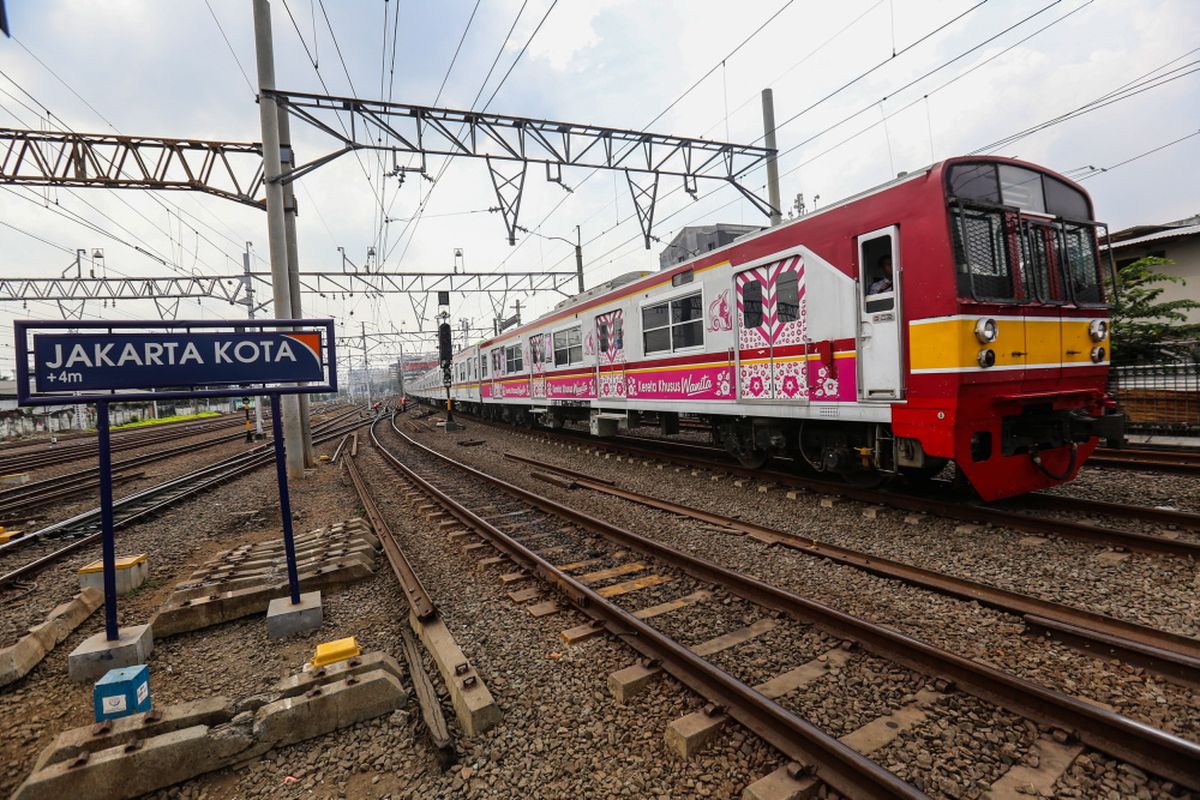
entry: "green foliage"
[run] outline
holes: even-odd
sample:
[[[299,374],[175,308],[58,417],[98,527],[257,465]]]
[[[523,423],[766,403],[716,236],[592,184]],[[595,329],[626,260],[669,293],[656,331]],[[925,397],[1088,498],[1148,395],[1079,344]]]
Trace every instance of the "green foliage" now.
[[[1188,298],[1169,300],[1160,299],[1168,283],[1186,284],[1182,278],[1163,273],[1157,268],[1174,263],[1168,259],[1150,256],[1140,259],[1121,268],[1118,274],[1120,288],[1113,314],[1112,347],[1112,363],[1129,364],[1153,360],[1163,356],[1182,355],[1194,347],[1193,340],[1200,336],[1200,324],[1187,323],[1188,312],[1200,309],[1200,301]]]

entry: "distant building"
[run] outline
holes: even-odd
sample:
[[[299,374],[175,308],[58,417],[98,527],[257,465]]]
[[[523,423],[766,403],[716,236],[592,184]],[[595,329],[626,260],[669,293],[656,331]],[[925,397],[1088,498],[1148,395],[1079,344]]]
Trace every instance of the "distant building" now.
[[[683,227],[660,254],[660,269],[666,269],[695,257],[724,246],[743,236],[763,230],[760,226],[720,223],[712,225]]]
[[[1148,255],[1170,259],[1174,263],[1161,268],[1162,273],[1182,278],[1185,283],[1164,283],[1161,301],[1200,298],[1200,214],[1180,220],[1152,225],[1139,225],[1113,232],[1108,239],[1118,269]],[[1200,312],[1191,312],[1189,322],[1200,323]]]

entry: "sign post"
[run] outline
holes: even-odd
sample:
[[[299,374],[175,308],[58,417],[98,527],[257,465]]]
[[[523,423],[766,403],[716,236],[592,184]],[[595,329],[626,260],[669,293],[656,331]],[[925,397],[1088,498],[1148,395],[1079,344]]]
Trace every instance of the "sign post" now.
[[[235,324],[214,321],[144,322],[17,321],[15,325],[18,403],[26,406],[95,403],[97,411],[103,580],[105,599],[105,631],[85,641],[70,655],[69,668],[74,680],[90,680],[113,667],[143,663],[152,646],[152,634],[146,626],[118,627],[115,526],[113,503],[109,405],[113,402],[268,395],[270,399],[288,578],[288,604],[308,620],[313,620],[311,602],[303,609],[298,579],[280,410],[281,395],[337,392],[333,320],[260,320]],[[315,593],[317,625],[320,620],[319,593]],[[273,631],[270,612],[267,630]]]

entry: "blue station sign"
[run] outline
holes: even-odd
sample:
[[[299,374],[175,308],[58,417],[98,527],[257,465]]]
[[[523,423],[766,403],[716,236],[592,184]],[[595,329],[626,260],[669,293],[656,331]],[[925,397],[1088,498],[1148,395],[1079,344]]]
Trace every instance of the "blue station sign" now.
[[[287,331],[125,333],[121,331],[98,333],[37,333],[32,336],[32,375],[35,393],[46,393],[234,385],[324,382],[326,365],[323,355],[323,329]]]

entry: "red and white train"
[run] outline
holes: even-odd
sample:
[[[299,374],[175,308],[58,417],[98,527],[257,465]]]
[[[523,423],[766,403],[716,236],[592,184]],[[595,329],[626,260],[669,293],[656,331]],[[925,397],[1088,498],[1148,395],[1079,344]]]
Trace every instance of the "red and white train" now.
[[[566,419],[590,419],[593,432],[608,434],[653,413],[670,432],[684,413],[710,420],[721,443],[747,465],[761,464],[770,454],[791,454],[819,470],[854,478],[892,474],[933,475],[951,460],[982,498],[992,500],[1070,481],[1101,438],[1120,438],[1123,422],[1105,393],[1109,361],[1109,311],[1091,199],[1079,185],[1030,163],[994,157],[967,157],[948,160],[657,273],[631,273],[564,302],[540,319],[461,351],[452,358],[450,393],[459,407],[494,418],[559,425]],[[445,398],[441,369],[423,375],[409,393],[432,402]]]

